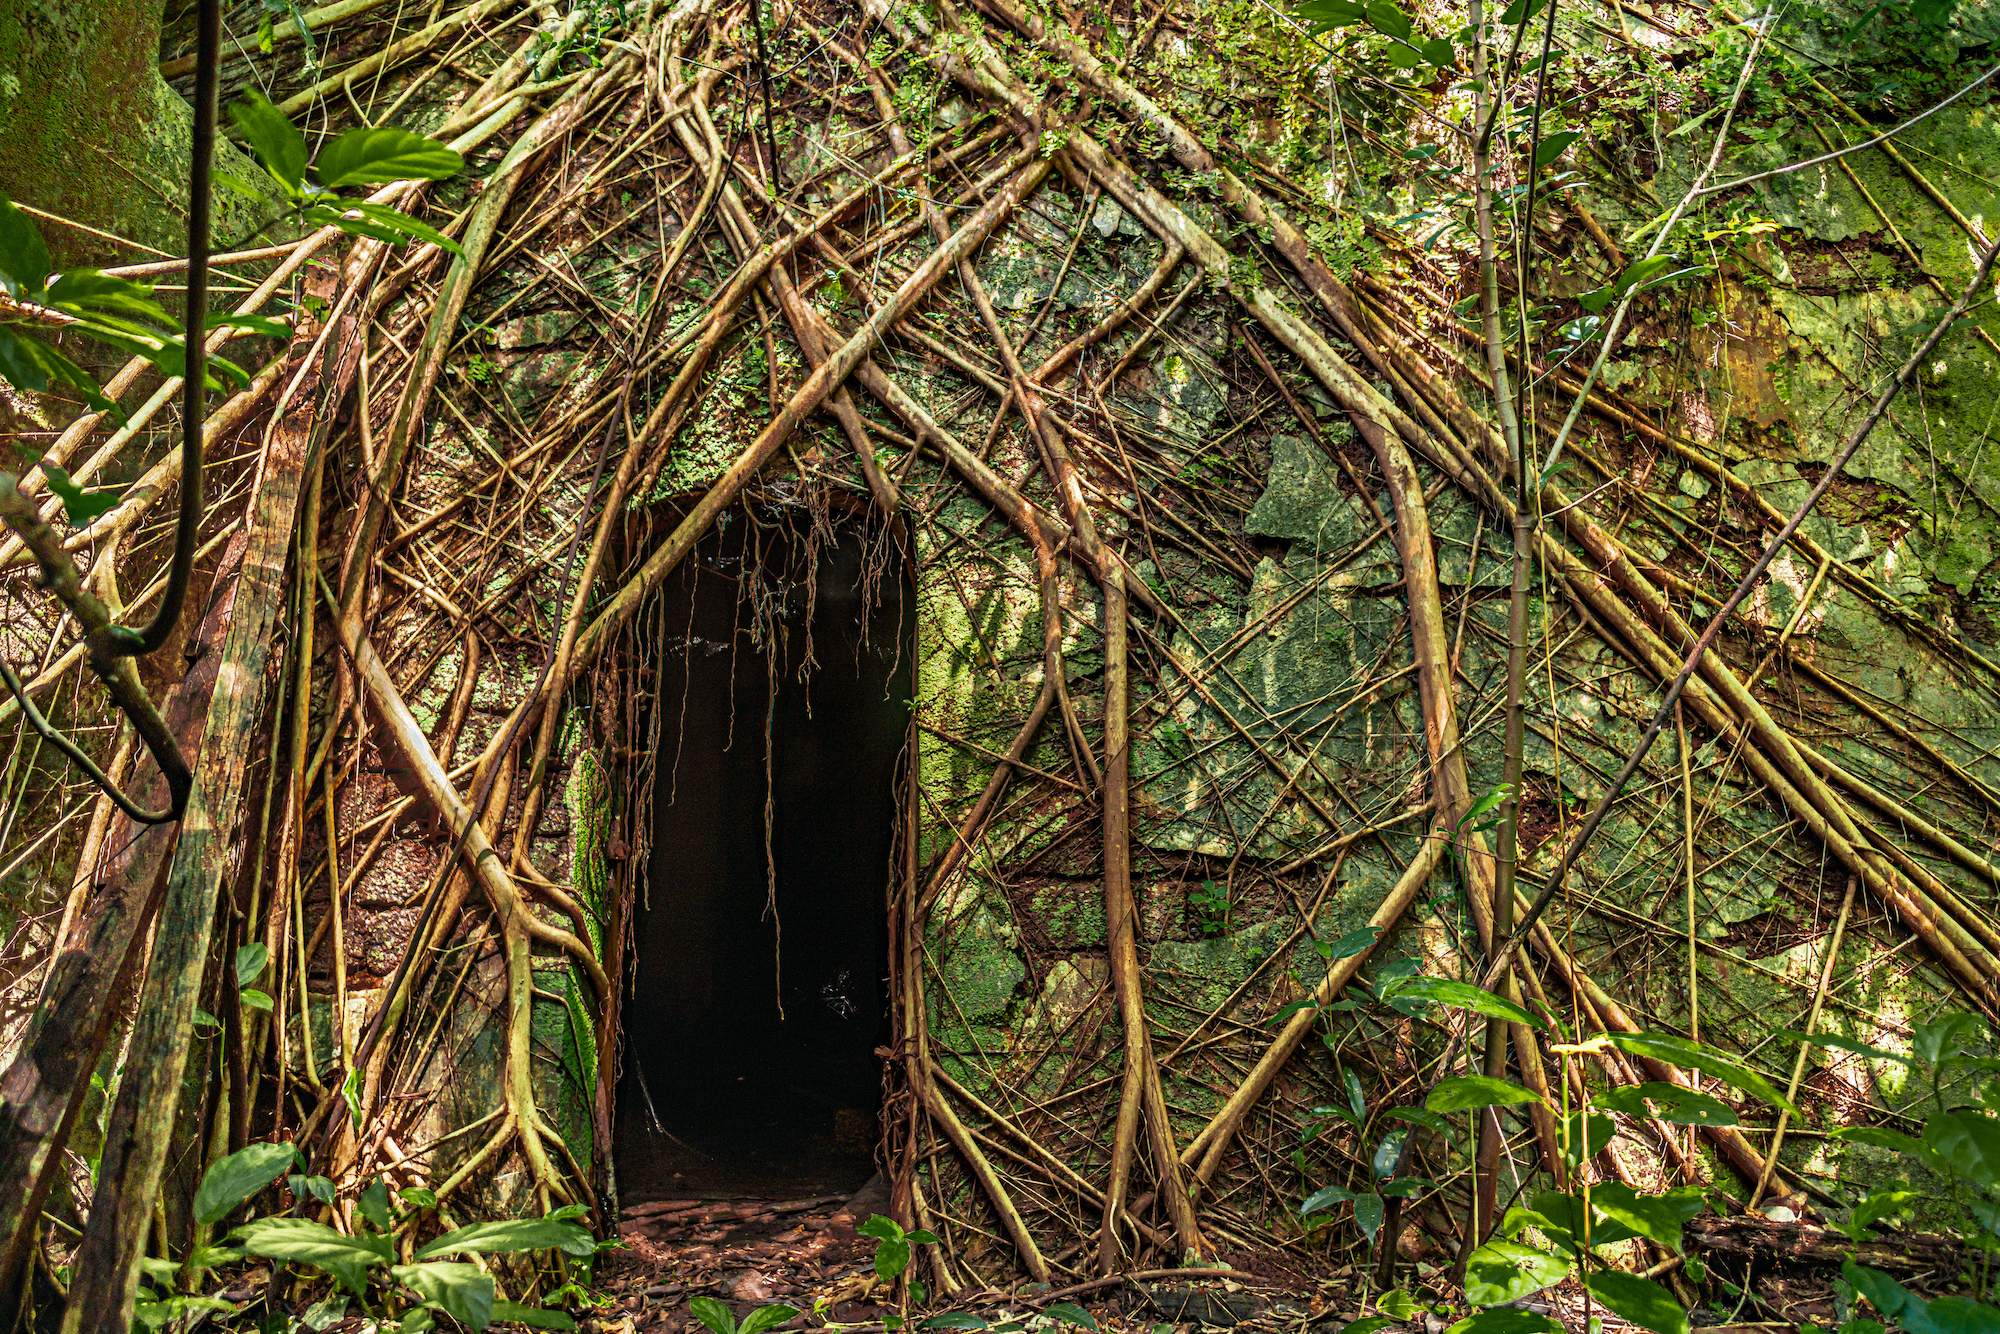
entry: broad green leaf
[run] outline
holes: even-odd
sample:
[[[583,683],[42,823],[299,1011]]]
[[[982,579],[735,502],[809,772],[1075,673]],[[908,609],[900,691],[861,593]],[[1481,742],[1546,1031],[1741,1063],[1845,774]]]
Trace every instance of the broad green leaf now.
[[[1535,1213],[1546,1221],[1535,1224],[1551,1239],[1573,1251],[1581,1248],[1585,1230],[1583,1206],[1579,1196],[1560,1192],[1545,1192],[1535,1196],[1531,1202]],[[1589,1232],[1590,1244],[1593,1249],[1633,1238],[1637,1233],[1616,1220],[1601,1216],[1594,1208],[1591,1213]]]
[[[1405,1290],[1397,1289],[1384,1293],[1376,1303],[1377,1308],[1387,1315],[1398,1321],[1408,1321],[1425,1309]]]
[[[295,194],[303,183],[307,156],[306,144],[298,130],[262,93],[253,88],[246,90],[245,100],[230,105],[231,116],[248,145],[274,177]]]
[[[953,1312],[927,1318],[918,1325],[918,1330],[943,1329],[967,1331],[983,1331],[991,1328],[990,1323],[981,1317],[970,1313]]]
[[[1876,1222],[1904,1212],[1920,1197],[1914,1190],[1876,1190],[1855,1206],[1848,1220],[1835,1225],[1857,1242],[1868,1238],[1870,1226]]]
[[[1298,7],[1297,14],[1316,33],[1354,26],[1363,22],[1366,17],[1365,6],[1352,0],[1310,0]]]
[[[1887,1318],[1896,1319],[1902,1316],[1907,1305],[1916,1300],[1900,1283],[1881,1271],[1858,1264],[1850,1257],[1842,1262],[1841,1273],[1851,1287]]]
[[[434,1306],[476,1331],[484,1330],[492,1318],[495,1295],[494,1280],[467,1262],[430,1262],[391,1267],[390,1274],[393,1279],[419,1294],[426,1304]]]
[[[246,1007],[267,1012],[274,1011],[274,999],[266,992],[253,988],[244,988],[239,993],[239,1000]]]
[[[739,1326],[736,1334],[759,1334],[800,1314],[797,1308],[780,1303],[764,1306],[750,1313]]]
[[[1564,1326],[1548,1317],[1520,1307],[1501,1306],[1479,1311],[1449,1327],[1445,1334],[1564,1334]]]
[[[66,470],[45,460],[42,466],[50,490],[62,500],[66,519],[71,527],[81,529],[116,506],[122,495],[122,488],[105,488],[86,491],[72,480]]]
[[[1871,1059],[1890,1061],[1909,1067],[1916,1064],[1913,1058],[1837,1034],[1825,1033],[1809,1034],[1789,1029],[1780,1029],[1780,1035],[1812,1046],[1843,1051],[1864,1056]]]
[[[1918,1059],[1929,1065],[1935,1065],[1946,1056],[1955,1055],[1961,1050],[1967,1035],[1977,1029],[1978,1021],[1973,1015],[1954,1011],[1934,1021],[1916,1024],[1913,1028],[1913,1049]]]
[[[1545,137],[1536,144],[1533,156],[1533,168],[1538,169],[1543,168],[1555,162],[1567,148],[1581,136],[1581,131],[1562,131]]]
[[[1361,1318],[1342,1325],[1334,1334],[1372,1334],[1399,1321],[1383,1316]]]
[[[1636,1086],[1622,1086],[1595,1098],[1595,1105],[1599,1108],[1641,1118],[1652,1115],[1672,1124],[1704,1126],[1733,1126],[1739,1124],[1739,1118],[1728,1105],[1708,1095],[1661,1081],[1652,1081]],[[1646,1104],[1650,1099],[1657,1109],[1649,1113]]]
[[[463,170],[463,157],[445,144],[394,126],[350,129],[321,150],[313,166],[319,183],[326,188],[386,183],[407,179],[445,179]]]
[[[1473,985],[1455,980],[1425,977],[1414,979],[1394,992],[1396,1000],[1414,999],[1444,1004],[1468,1010],[1481,1015],[1525,1024],[1538,1030],[1547,1027],[1540,1019],[1522,1007]]]
[[[1565,1146],[1565,1154],[1572,1163],[1580,1163],[1601,1151],[1618,1136],[1617,1123],[1610,1117],[1592,1110],[1578,1110],[1564,1118],[1560,1133]]]
[[[1503,12],[1499,22],[1508,26],[1516,26],[1531,19],[1545,7],[1549,0],[1513,0]]]
[[[49,285],[43,297],[44,304],[80,315],[91,312],[110,312],[155,322],[173,328],[178,324],[153,297],[150,286],[110,276],[90,267],[62,271]]]
[[[885,1283],[893,1283],[907,1268],[912,1257],[910,1242],[904,1237],[877,1241],[873,1263],[876,1276]]]
[[[556,1249],[575,1256],[592,1256],[596,1249],[595,1241],[587,1230],[573,1222],[547,1219],[517,1219],[476,1223],[445,1234],[421,1249],[414,1258],[421,1260],[462,1253],[512,1253]]]
[[[1590,1196],[1593,1207],[1606,1217],[1675,1251],[1680,1251],[1683,1225],[1703,1209],[1703,1201],[1698,1193],[1639,1194],[1627,1185],[1617,1182],[1607,1182],[1593,1187]]]
[[[399,1192],[400,1198],[405,1205],[418,1208],[426,1208],[436,1205],[437,1197],[434,1191],[427,1188],[413,1187]]]
[[[293,1162],[294,1150],[290,1143],[253,1143],[215,1162],[204,1175],[195,1197],[194,1211],[197,1222],[207,1226],[216,1223],[244,1202],[277,1180]]]
[[[1451,1076],[1440,1081],[1426,1098],[1425,1110],[1440,1115],[1493,1106],[1507,1106],[1540,1101],[1538,1095],[1520,1085],[1483,1075]]]
[[[1340,960],[1359,955],[1372,947],[1383,932],[1382,928],[1371,926],[1347,933],[1331,944],[1330,960]]]
[[[877,1214],[871,1216],[867,1221],[857,1226],[856,1231],[859,1235],[871,1237],[880,1240],[902,1240],[906,1234],[900,1225],[892,1218]]]
[[[211,314],[206,321],[209,328],[228,327],[274,338],[289,339],[293,332],[290,326],[276,319],[259,315]]]
[[[192,1251],[186,1263],[188,1270],[193,1273],[234,1264],[245,1258],[246,1252],[239,1248],[227,1247],[205,1246]]]
[[[1044,1314],[1062,1321],[1068,1324],[1083,1327],[1094,1332],[1099,1330],[1099,1326],[1094,1316],[1076,1304],[1068,1302],[1056,1302],[1045,1308]]]
[[[362,1190],[358,1199],[358,1206],[364,1218],[378,1230],[387,1231],[391,1224],[389,1204],[389,1191],[386,1181],[378,1177]]]
[[[1566,1258],[1511,1241],[1489,1241],[1474,1251],[1468,1259],[1464,1283],[1467,1302],[1481,1306],[1497,1306],[1516,1301],[1562,1280],[1570,1271],[1570,1261]]]
[[[1420,48],[1426,60],[1441,69],[1451,67],[1456,61],[1456,50],[1449,40],[1442,38],[1433,38],[1420,43]]]
[[[359,1296],[364,1291],[368,1269],[389,1264],[394,1257],[390,1238],[377,1236],[346,1236],[323,1224],[295,1218],[267,1218],[245,1224],[230,1234],[242,1241],[244,1250],[263,1257],[313,1265],[331,1274],[346,1290]]]
[[[43,291],[53,268],[52,260],[37,227],[6,195],[0,193],[0,287],[10,296],[33,299]]]
[[[429,1310],[420,1306],[408,1311],[399,1323],[386,1328],[394,1329],[395,1334],[427,1334],[436,1328],[436,1321]],[[504,1318],[498,1315],[497,1308],[505,1303],[496,1302],[495,1319]]]
[[[1931,1334],[2000,1334],[2000,1308],[1961,1297],[1946,1296],[1930,1300],[1925,1311]],[[1909,1323],[1906,1309],[1905,1324]]]
[[[1667,1289],[1651,1280],[1614,1270],[1602,1270],[1590,1274],[1586,1281],[1590,1290],[1606,1307],[1627,1320],[1657,1334],[1689,1334],[1689,1323],[1686,1311]]]
[[[1410,1107],[1390,1108],[1384,1115],[1394,1119],[1402,1120],[1421,1126],[1447,1138],[1453,1134],[1453,1127],[1440,1116],[1425,1109]]]
[[[711,1297],[702,1296],[691,1298],[689,1302],[690,1311],[700,1323],[714,1334],[737,1334],[736,1320],[729,1307],[719,1300]]]
[[[906,1234],[906,1239],[914,1244],[934,1244],[939,1240],[936,1235],[928,1231],[919,1229]]]
[[[244,986],[257,979],[268,965],[269,950],[261,941],[241,946],[236,954],[235,969],[238,986]]]
[[[1680,1067],[1696,1069],[1791,1113],[1794,1118],[1803,1120],[1803,1114],[1764,1077],[1723,1056],[1709,1047],[1673,1035],[1646,1032],[1637,1034],[1609,1034],[1610,1043],[1622,1051]]]
[[[1980,1112],[1945,1112],[1930,1118],[1924,1126],[1923,1139],[1958,1175],[1986,1187],[2000,1186],[2000,1123]]]
[[[58,350],[34,338],[17,334],[9,327],[0,324],[0,379],[27,393],[46,393],[53,384],[69,385],[94,410],[109,414],[121,425],[127,420],[122,410],[104,395],[94,379]]]
[[[1316,1191],[1306,1199],[1300,1210],[1302,1216],[1325,1211],[1338,1203],[1351,1202],[1355,1197],[1355,1193],[1347,1188],[1335,1186],[1329,1186]]]
[[[1379,1192],[1384,1198],[1406,1198],[1438,1189],[1437,1183],[1426,1178],[1412,1176],[1394,1179],[1384,1183]]]
[[[1354,1199],[1353,1206],[1356,1222],[1372,1247],[1375,1243],[1376,1237],[1385,1219],[1385,1206],[1381,1196],[1373,1194],[1357,1194]]]
[[[303,218],[311,226],[334,226],[351,234],[365,236],[392,244],[401,244],[414,240],[432,243],[454,254],[464,253],[458,243],[426,224],[390,207],[361,201],[342,201],[332,204],[316,204],[304,210]]]
[[[1612,286],[1615,293],[1621,295],[1639,286],[1667,270],[1677,261],[1677,256],[1661,255],[1640,260],[1628,266]]]
[[[575,1321],[566,1313],[558,1310],[530,1307],[511,1302],[495,1300],[492,1307],[492,1320],[502,1322],[524,1324],[534,1328],[561,1331],[572,1331],[576,1329]]]
[[[1413,31],[1411,20],[1394,5],[1386,0],[1376,0],[1366,6],[1366,18],[1370,25],[1383,34],[1402,41],[1408,41]]]
[[[1395,70],[1412,70],[1424,62],[1422,54],[1408,45],[1398,43],[1389,46],[1384,55],[1388,64]]]

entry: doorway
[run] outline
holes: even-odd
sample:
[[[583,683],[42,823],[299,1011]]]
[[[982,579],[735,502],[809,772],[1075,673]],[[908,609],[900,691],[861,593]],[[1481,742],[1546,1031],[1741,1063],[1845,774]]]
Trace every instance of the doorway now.
[[[914,607],[897,553],[850,522],[813,527],[802,506],[773,511],[728,511],[666,586],[652,843],[646,901],[637,906],[635,987],[623,1009],[624,1057],[618,1092],[616,1148],[622,1195],[632,1201],[688,1195],[808,1194],[856,1189],[875,1171],[882,1071],[874,1050],[888,1041],[886,909],[897,823],[897,783],[910,713]]]

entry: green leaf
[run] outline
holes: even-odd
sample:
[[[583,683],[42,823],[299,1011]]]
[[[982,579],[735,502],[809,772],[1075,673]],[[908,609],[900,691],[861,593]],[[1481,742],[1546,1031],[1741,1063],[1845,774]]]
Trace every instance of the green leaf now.
[[[1533,1209],[1542,1221],[1534,1224],[1554,1241],[1573,1251],[1580,1249],[1584,1230],[1584,1214],[1582,1201],[1577,1195],[1558,1192],[1544,1192],[1532,1198]],[[1591,1212],[1590,1242],[1593,1249],[1633,1238],[1637,1233],[1615,1220],[1603,1216],[1594,1208]]]
[[[1094,1316],[1076,1304],[1068,1302],[1058,1302],[1046,1307],[1043,1313],[1071,1325],[1082,1327],[1095,1332],[1099,1330],[1099,1326]]]
[[[1699,1070],[1789,1112],[1797,1119],[1804,1119],[1801,1111],[1761,1075],[1730,1060],[1708,1047],[1676,1036],[1649,1032],[1636,1034],[1610,1034],[1607,1039],[1619,1050],[1669,1064]]]
[[[1913,1028],[1913,1049],[1918,1059],[1928,1065],[1936,1065],[1945,1057],[1959,1052],[1968,1033],[1977,1029],[1978,1021],[1973,1015],[1954,1011],[1934,1021],[1916,1024]]]
[[[1452,1125],[1436,1114],[1424,1109],[1411,1107],[1390,1108],[1384,1115],[1390,1118],[1406,1121],[1426,1128],[1441,1136],[1448,1138],[1454,1133]]]
[[[393,1328],[397,1334],[427,1334],[436,1328],[436,1322],[430,1311],[422,1307],[416,1307],[407,1312],[400,1322],[388,1328]],[[497,1313],[497,1308],[503,1303],[495,1302],[496,1311],[495,1318],[500,1318]]]
[[[1545,137],[1536,144],[1533,156],[1533,167],[1540,170],[1556,161],[1567,148],[1581,136],[1580,131],[1562,131]]]
[[[1728,1105],[1706,1094],[1661,1081],[1652,1081],[1636,1086],[1622,1086],[1595,1098],[1595,1105],[1602,1109],[1642,1118],[1650,1114],[1672,1124],[1703,1126],[1733,1126],[1739,1124],[1738,1116]],[[1649,1114],[1646,1104],[1650,1100],[1658,1108]]]
[[[460,173],[464,165],[462,156],[445,144],[393,126],[350,129],[321,150],[313,166],[319,184],[327,188],[384,183],[407,179],[443,179]]]
[[[1390,46],[1384,54],[1387,62],[1391,68],[1399,71],[1413,69],[1424,62],[1421,53],[1410,46],[1398,43]]]
[[[221,1029],[223,1024],[214,1016],[201,1008],[196,1008],[193,1013],[193,1020],[195,1028]]]
[[[460,1262],[431,1262],[391,1267],[390,1274],[393,1279],[419,1294],[427,1305],[433,1306],[477,1331],[483,1331],[492,1318],[495,1295],[494,1280],[473,1265]]]
[[[1425,1309],[1405,1290],[1395,1289],[1383,1294],[1376,1303],[1377,1309],[1397,1321],[1409,1321]]]
[[[294,1150],[291,1143],[253,1143],[215,1162],[205,1173],[196,1194],[193,1209],[197,1222],[207,1226],[216,1223],[244,1202],[277,1180],[293,1161]]]
[[[1924,1126],[1923,1141],[1960,1176],[1985,1187],[2000,1186],[2000,1122],[1979,1112],[1948,1112],[1931,1117]]]
[[[496,1321],[524,1324],[534,1328],[561,1331],[573,1331],[576,1327],[575,1321],[566,1313],[558,1310],[530,1307],[506,1301],[496,1301],[492,1304],[492,1319]]]
[[[1680,1251],[1683,1225],[1705,1206],[1698,1192],[1641,1195],[1621,1182],[1607,1182],[1593,1187],[1590,1196],[1593,1207],[1608,1218],[1675,1251]]]
[[[751,1313],[742,1321],[736,1334],[758,1334],[777,1325],[781,1324],[799,1314],[798,1308],[780,1303],[764,1306]]]
[[[246,1252],[264,1257],[314,1265],[330,1274],[352,1293],[359,1295],[364,1292],[367,1269],[389,1264],[394,1256],[390,1238],[378,1236],[346,1236],[323,1224],[295,1218],[267,1218],[245,1224],[230,1234],[242,1241]]]
[[[935,1244],[938,1240],[937,1236],[922,1229],[906,1233],[906,1239],[915,1244]]]
[[[1616,1122],[1610,1117],[1597,1112],[1580,1110],[1569,1114],[1564,1120],[1566,1155],[1572,1163],[1580,1163],[1599,1152],[1616,1138],[1618,1133]]]
[[[1347,933],[1331,944],[1328,956],[1329,961],[1341,960],[1361,954],[1372,947],[1383,933],[1383,928],[1370,926]]]
[[[1875,1191],[1855,1206],[1848,1220],[1834,1225],[1856,1241],[1867,1240],[1872,1223],[1892,1217],[1905,1211],[1921,1196],[1915,1191],[1887,1189]]]
[[[1690,1334],[1687,1312],[1667,1289],[1651,1280],[1614,1270],[1600,1270],[1589,1275],[1586,1281],[1588,1288],[1606,1307],[1627,1320],[1657,1334]]]
[[[239,993],[239,1000],[246,1007],[267,1012],[274,1011],[274,999],[266,992],[253,988],[244,988]]]
[[[50,490],[62,500],[66,519],[71,527],[81,529],[116,506],[122,495],[122,488],[105,488],[86,491],[74,482],[65,469],[45,460],[42,465]]]
[[[351,234],[366,236],[393,244],[416,240],[432,243],[456,255],[464,253],[458,243],[426,224],[387,206],[361,201],[342,201],[336,204],[314,205],[304,211],[304,221],[315,226],[335,226]]]
[[[1929,1334],[2000,1334],[2000,1310],[1991,1305],[1972,1301],[1962,1297],[1947,1296],[1929,1300],[1925,1313],[1930,1327]],[[1906,1310],[1905,1325],[1910,1324]]]
[[[1508,1106],[1541,1101],[1538,1095],[1517,1084],[1483,1075],[1451,1076],[1440,1081],[1426,1098],[1425,1110],[1440,1115],[1493,1106]]]
[[[1842,1261],[1841,1273],[1851,1287],[1887,1318],[1896,1319],[1902,1315],[1907,1305],[1916,1300],[1902,1285],[1885,1273],[1856,1263],[1851,1257]]]
[[[261,941],[241,946],[236,954],[235,967],[236,978],[239,986],[244,986],[257,979],[268,965],[269,950]]]
[[[164,308],[153,298],[150,286],[110,276],[90,267],[63,271],[50,283],[44,295],[43,304],[79,315],[92,312],[112,312],[155,322],[174,328],[177,324]]]
[[[1780,1035],[1812,1046],[1857,1054],[1872,1059],[1890,1061],[1912,1068],[1916,1063],[1913,1058],[1837,1034],[1825,1033],[1809,1034],[1789,1029],[1780,1029]]]
[[[1372,1247],[1375,1243],[1377,1234],[1382,1226],[1385,1215],[1385,1206],[1381,1196],[1374,1194],[1356,1194],[1353,1203],[1355,1220]]]
[[[258,315],[212,314],[205,321],[210,328],[225,327],[238,329],[265,336],[282,339],[289,339],[293,332],[290,326],[274,318]],[[255,948],[265,948],[259,943]]]
[[[6,195],[0,193],[0,287],[10,296],[31,299],[43,292],[54,265],[37,227]]]
[[[902,1240],[906,1234],[900,1225],[892,1218],[877,1214],[856,1227],[856,1232],[860,1235],[883,1240]]]
[[[1394,998],[1398,1000],[1414,999],[1444,1004],[1468,1010],[1481,1015],[1525,1024],[1538,1030],[1546,1027],[1542,1020],[1522,1007],[1471,984],[1447,979],[1419,977],[1394,990]]]
[[[1499,22],[1508,26],[1516,26],[1531,19],[1545,7],[1549,0],[1513,0],[1503,12]]]
[[[362,1190],[358,1199],[358,1207],[364,1218],[378,1230],[387,1231],[391,1225],[389,1205],[389,1190],[386,1181],[378,1177]]]
[[[909,1241],[903,1237],[877,1241],[873,1264],[877,1277],[886,1283],[892,1283],[908,1268],[912,1253]]]
[[[1488,1241],[1468,1257],[1464,1286],[1467,1301],[1478,1306],[1498,1306],[1513,1302],[1561,1281],[1570,1271],[1570,1262],[1567,1258],[1511,1241]]]
[[[1316,33],[1354,26],[1363,22],[1366,16],[1365,6],[1350,0],[1310,0],[1299,6],[1295,13]]]
[[[518,1219],[475,1223],[445,1234],[421,1249],[415,1257],[420,1260],[461,1253],[479,1253],[498,1254],[560,1249],[566,1254],[582,1257],[595,1254],[596,1244],[588,1230],[572,1222],[548,1219]]]
[[[231,117],[251,149],[275,178],[295,195],[304,181],[307,156],[306,143],[296,128],[262,93],[253,88],[246,90],[245,100],[230,105]]]
[[[1677,261],[1675,256],[1662,255],[1640,260],[1627,267],[1612,286],[1614,294],[1622,295],[1668,269]]]
[[[124,412],[103,394],[95,380],[56,349],[31,337],[17,334],[5,325],[0,325],[0,378],[29,394],[47,392],[52,384],[65,384],[73,387],[91,408],[110,415],[122,425],[126,420]]]
[[[979,1316],[968,1313],[953,1312],[927,1318],[916,1327],[921,1330],[940,1329],[968,1331],[983,1331],[990,1328],[989,1322]]]
[[[412,1187],[399,1192],[402,1202],[406,1205],[417,1208],[427,1208],[435,1205],[437,1201],[436,1193],[428,1188]]]
[[[689,1302],[690,1311],[700,1323],[714,1334],[737,1334],[736,1320],[729,1308],[721,1301],[711,1297],[702,1296],[691,1298]]]
[[[1550,1318],[1519,1307],[1501,1306],[1479,1311],[1449,1327],[1445,1334],[1563,1334],[1564,1327]]]
[[[1305,1200],[1300,1211],[1302,1216],[1324,1211],[1339,1203],[1351,1202],[1355,1197],[1355,1193],[1347,1188],[1336,1186],[1327,1186],[1315,1192]]]
[[[1427,61],[1441,69],[1452,67],[1456,60],[1456,50],[1449,40],[1442,38],[1434,38],[1422,42],[1419,48]]]
[[[1377,1316],[1355,1320],[1340,1327],[1334,1334],[1369,1334],[1400,1322],[1387,1317]]]
[[[1386,0],[1377,0],[1367,5],[1365,13],[1368,23],[1379,32],[1401,41],[1408,41],[1413,31],[1411,20],[1394,5]]]
[[[192,1251],[187,1260],[186,1267],[192,1273],[234,1264],[245,1258],[246,1252],[238,1248],[205,1246]]]

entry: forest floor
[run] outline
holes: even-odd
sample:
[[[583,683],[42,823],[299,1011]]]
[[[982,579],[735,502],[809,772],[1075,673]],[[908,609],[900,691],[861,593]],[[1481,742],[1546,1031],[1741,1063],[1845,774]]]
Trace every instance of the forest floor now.
[[[757,1307],[780,1301],[804,1312],[787,1326],[874,1334],[900,1314],[873,1273],[874,1241],[856,1229],[888,1203],[878,1182],[849,1198],[658,1200],[627,1208],[619,1230],[625,1246],[604,1269],[598,1291],[606,1303],[587,1326],[607,1334],[680,1334],[700,1328],[687,1303],[704,1294],[727,1302],[740,1320]],[[1169,1334],[1223,1328],[1334,1334],[1363,1313],[1363,1278],[1356,1265],[1294,1267],[1278,1254],[1217,1256],[1239,1276],[1175,1280],[1156,1270],[1138,1280],[1104,1279],[1060,1289],[962,1294],[948,1309],[977,1313],[994,1327],[1019,1318],[1028,1330],[1059,1323],[1036,1309],[1073,1297],[1104,1329]],[[1840,1323],[1834,1292],[1840,1259],[1854,1248],[1810,1213],[1800,1219],[1702,1218],[1689,1227],[1688,1251],[1702,1280],[1693,1289],[1708,1300],[1690,1311],[1690,1325],[1709,1334],[1836,1327]],[[1941,1238],[1910,1236],[1866,1247],[1890,1252],[1906,1286],[1936,1295],[1951,1291],[1960,1279],[1959,1253]],[[1418,1260],[1404,1266],[1402,1282],[1419,1305],[1406,1327],[1427,1334],[1445,1334],[1465,1306],[1463,1290],[1450,1281],[1449,1265]],[[1580,1334],[1618,1334],[1635,1327],[1589,1302],[1583,1286],[1572,1279],[1518,1303]]]

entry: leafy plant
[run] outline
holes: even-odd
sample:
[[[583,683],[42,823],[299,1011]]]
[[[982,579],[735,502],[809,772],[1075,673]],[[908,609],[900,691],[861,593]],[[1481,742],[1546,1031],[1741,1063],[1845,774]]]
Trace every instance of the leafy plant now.
[[[907,1270],[914,1256],[914,1245],[936,1243],[935,1235],[923,1230],[905,1231],[897,1221],[884,1215],[874,1215],[856,1229],[859,1234],[877,1239],[872,1263],[877,1277],[883,1283],[893,1285]],[[888,1315],[883,1319],[887,1328],[892,1331],[904,1325],[906,1317],[899,1315]]]
[[[781,1303],[763,1306],[752,1312],[739,1323],[727,1305],[713,1297],[697,1296],[689,1300],[690,1311],[702,1325],[714,1334],[759,1334],[798,1315],[798,1309]]]
[[[472,1263],[450,1257],[554,1250],[580,1259],[596,1255],[600,1244],[573,1218],[580,1211],[571,1206],[543,1218],[481,1222],[453,1230],[418,1248],[408,1264],[396,1264],[398,1231],[437,1199],[428,1189],[400,1192],[401,1216],[388,1183],[378,1178],[361,1190],[355,1202],[356,1223],[351,1233],[296,1216],[267,1216],[244,1223],[229,1234],[236,1247],[204,1247],[190,1254],[184,1267],[190,1273],[255,1256],[320,1270],[340,1289],[330,1297],[343,1311],[350,1296],[378,1317],[380,1329],[415,1334],[434,1327],[433,1312],[442,1312],[477,1332],[498,1319],[556,1331],[575,1328],[566,1313],[498,1300],[493,1279]],[[290,1143],[257,1143],[215,1162],[204,1175],[195,1199],[195,1219],[204,1226],[220,1222],[301,1161]],[[147,1278],[161,1282],[161,1290],[142,1289],[137,1318],[153,1330],[190,1311],[234,1309],[217,1299],[170,1295],[173,1276],[183,1268],[164,1261],[148,1261]],[[293,1173],[286,1180],[296,1198],[332,1202],[335,1188],[326,1178]]]
[[[49,341],[52,334],[75,334],[149,362],[165,376],[180,377],[185,369],[185,345],[179,325],[155,299],[152,286],[108,275],[87,266],[55,271],[51,255],[37,227],[9,198],[0,194],[0,379],[25,393],[43,393],[60,384],[74,390],[93,408],[124,422],[122,411],[103,394],[95,379]],[[46,468],[51,487],[63,500],[68,521],[80,527],[115,504],[116,493],[82,492],[60,468]],[[232,363],[210,355],[205,364],[244,385],[248,374]],[[209,315],[209,326],[244,325],[248,317]],[[250,325],[262,333],[266,324],[286,333],[285,327],[265,318]],[[211,388],[221,388],[212,375],[207,377]]]
[[[347,233],[397,244],[412,240],[426,241],[460,255],[460,246],[442,233],[390,206],[341,197],[337,192],[343,188],[412,179],[446,179],[463,170],[463,157],[444,143],[395,127],[385,126],[351,129],[329,142],[309,164],[305,138],[269,100],[253,89],[229,110],[244,139],[283,190],[300,224],[310,227],[334,226]],[[254,198],[257,193],[245,183],[225,177],[223,182]]]
[[[1195,914],[1203,937],[1210,937],[1227,933],[1231,906],[1228,885],[1211,880],[1204,880],[1199,888],[1189,893],[1188,904]]]

